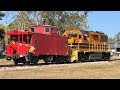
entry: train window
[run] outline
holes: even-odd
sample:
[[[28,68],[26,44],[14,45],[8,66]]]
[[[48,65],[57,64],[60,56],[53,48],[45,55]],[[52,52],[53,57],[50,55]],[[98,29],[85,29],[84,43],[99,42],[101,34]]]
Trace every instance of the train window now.
[[[26,44],[30,44],[30,36],[27,36],[26,39]]]
[[[22,43],[22,35],[20,35],[19,39],[19,43]]]
[[[108,37],[106,35],[105,37],[105,41],[108,41]]]
[[[68,37],[71,37],[71,34],[67,34]]]
[[[98,35],[94,35],[94,40],[99,40],[99,39]]]
[[[34,46],[38,45],[37,44],[37,39],[35,39],[34,42]]]
[[[84,36],[84,40],[87,40],[87,38],[88,37]]]
[[[77,34],[67,34],[68,37],[77,37]]]
[[[104,41],[104,36],[100,35],[100,41]]]
[[[100,35],[100,41],[107,41],[108,39],[108,37],[103,35]]]
[[[77,34],[71,34],[72,37],[77,37]]]
[[[49,32],[49,28],[45,28],[45,32]]]
[[[11,42],[11,40],[18,41],[18,36],[16,35],[11,35],[10,40]]]
[[[34,28],[31,28],[31,31],[34,32]]]
[[[13,36],[12,35],[11,39],[14,40],[17,38]]]
[[[81,39],[81,35],[79,35],[79,39]]]

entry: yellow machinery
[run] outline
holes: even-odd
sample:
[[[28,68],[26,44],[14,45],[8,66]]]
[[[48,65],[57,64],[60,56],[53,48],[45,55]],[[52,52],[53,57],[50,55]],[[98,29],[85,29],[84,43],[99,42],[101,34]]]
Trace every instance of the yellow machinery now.
[[[110,52],[108,50],[108,36],[102,32],[94,31],[77,30],[76,30],[67,30],[61,35],[69,37],[68,38],[68,43],[70,52],[71,62],[77,61],[81,61],[80,62],[84,60],[108,60],[110,56]]]

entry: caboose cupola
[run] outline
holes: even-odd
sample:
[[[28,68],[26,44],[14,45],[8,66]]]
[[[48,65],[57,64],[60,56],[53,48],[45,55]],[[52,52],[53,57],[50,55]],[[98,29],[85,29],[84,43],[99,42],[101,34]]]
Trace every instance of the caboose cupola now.
[[[30,29],[31,32],[44,34],[53,35],[58,35],[58,28],[54,26],[48,25],[44,25],[40,26],[41,25],[37,26],[32,26]]]

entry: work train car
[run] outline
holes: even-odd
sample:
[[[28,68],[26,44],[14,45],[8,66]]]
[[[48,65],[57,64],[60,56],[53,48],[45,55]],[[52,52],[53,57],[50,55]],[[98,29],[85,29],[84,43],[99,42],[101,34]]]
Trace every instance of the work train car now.
[[[108,39],[107,35],[101,32],[95,31],[76,30],[65,30],[65,32],[61,35],[59,35],[58,30],[58,28],[53,26],[47,25],[44,25],[40,26],[34,26],[29,28],[31,29],[27,30],[16,30],[10,31],[5,34],[10,35],[10,39],[11,41],[6,47],[6,59],[13,59],[13,60],[15,64],[22,63],[26,64],[28,57],[27,59],[28,52],[30,49],[29,45],[30,46],[32,46],[35,48],[35,52],[32,57],[32,58],[33,59],[28,62],[31,63],[37,64],[40,59],[42,59],[47,63],[51,62],[52,63],[56,63],[75,62],[81,62],[87,60],[93,60],[91,61],[98,60],[108,60],[110,56],[110,52],[108,50]]]
[[[110,59],[112,60],[116,59],[120,59],[120,41],[108,41],[109,49],[111,53],[110,52],[111,56]]]
[[[90,61],[101,60],[109,60],[110,56],[110,53],[108,49],[108,36],[102,32],[94,31],[77,30],[76,30],[67,30],[61,35],[69,37],[68,38],[68,46],[70,47],[71,53],[71,61],[76,62],[80,62],[88,60]]]
[[[16,30],[10,31],[5,34],[10,35],[10,41],[11,41],[6,47],[6,59],[10,58],[11,60],[12,58],[15,64],[22,63],[24,63],[24,65],[27,61],[28,63],[27,59],[27,55],[30,48],[29,46],[34,46],[35,50],[35,54],[33,54],[32,59],[32,60],[28,62],[31,63],[38,64],[36,63],[40,60],[38,59],[42,59],[46,62],[45,63],[51,62],[54,63],[62,63],[67,62],[68,52],[68,38],[63,36],[59,36],[58,33],[58,29],[49,25],[46,25],[42,26],[34,26],[30,28],[31,29],[26,31],[22,30]]]

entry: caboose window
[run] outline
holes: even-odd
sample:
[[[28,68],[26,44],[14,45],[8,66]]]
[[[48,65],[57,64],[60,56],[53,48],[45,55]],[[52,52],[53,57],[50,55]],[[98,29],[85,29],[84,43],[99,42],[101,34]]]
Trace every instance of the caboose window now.
[[[31,31],[34,32],[34,28],[31,28]]]
[[[16,35],[11,35],[10,40],[18,41],[18,36]]]
[[[34,42],[34,46],[38,45],[37,44],[37,39],[35,39]]]
[[[30,37],[28,35],[26,38],[26,44],[30,44]]]
[[[45,28],[45,32],[49,32],[50,31],[49,28]]]
[[[19,43],[22,43],[22,35],[20,35]]]

